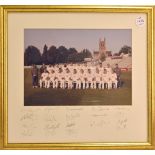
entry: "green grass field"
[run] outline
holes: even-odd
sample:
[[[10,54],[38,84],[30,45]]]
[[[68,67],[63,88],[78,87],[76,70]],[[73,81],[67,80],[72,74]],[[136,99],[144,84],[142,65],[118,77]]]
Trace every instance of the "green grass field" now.
[[[42,88],[32,88],[32,83],[31,78],[30,69],[25,69],[24,72],[24,105],[27,106],[62,106],[67,105],[65,106],[72,105],[76,105],[78,106],[85,105],[131,105],[132,103],[132,99],[131,78],[131,72],[126,72],[122,73],[121,78],[124,83],[122,87],[117,89],[105,90],[97,90],[90,89],[84,90],[69,90],[65,89],[65,90],[60,89],[56,89],[48,88],[50,89]]]

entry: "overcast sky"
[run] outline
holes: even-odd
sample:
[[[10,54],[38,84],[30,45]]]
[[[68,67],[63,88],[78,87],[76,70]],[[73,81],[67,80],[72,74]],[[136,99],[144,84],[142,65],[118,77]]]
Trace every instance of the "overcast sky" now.
[[[118,52],[121,48],[121,47],[125,45],[132,46],[132,30],[130,29],[25,29],[24,32],[24,48],[27,48],[27,46],[32,45],[36,47],[40,50],[41,54],[43,52],[43,48],[45,44],[49,47],[53,45],[57,47],[61,46],[62,45],[66,47],[67,48],[73,47],[77,49],[78,51],[79,52],[85,48],[89,49],[91,52],[96,51],[99,49],[99,38],[104,39],[105,36],[106,40],[106,46],[107,50],[114,52],[112,53]]]

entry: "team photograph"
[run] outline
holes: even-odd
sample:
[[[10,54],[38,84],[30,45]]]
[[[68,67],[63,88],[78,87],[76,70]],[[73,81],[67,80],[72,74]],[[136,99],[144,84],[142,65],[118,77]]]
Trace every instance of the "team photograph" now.
[[[132,33],[131,29],[25,29],[24,32],[24,106],[61,106],[104,105],[132,105]]]

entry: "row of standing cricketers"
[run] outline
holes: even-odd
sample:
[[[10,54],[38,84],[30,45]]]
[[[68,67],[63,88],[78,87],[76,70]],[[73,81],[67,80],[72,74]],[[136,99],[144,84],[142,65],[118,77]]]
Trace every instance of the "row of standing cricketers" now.
[[[74,69],[72,74],[71,71],[67,68],[66,67],[65,72],[60,68],[57,73],[55,70],[51,70],[50,74],[46,69],[41,75],[41,77],[39,81],[40,87],[41,89],[42,87],[49,88],[53,88],[72,89],[89,89],[87,88],[94,89],[108,89],[117,88],[118,81],[117,78],[117,74],[111,70],[110,71],[105,68],[101,73],[97,68],[95,73],[92,73],[91,69],[88,69],[85,73],[83,69],[79,69],[81,70],[77,72],[77,69]]]

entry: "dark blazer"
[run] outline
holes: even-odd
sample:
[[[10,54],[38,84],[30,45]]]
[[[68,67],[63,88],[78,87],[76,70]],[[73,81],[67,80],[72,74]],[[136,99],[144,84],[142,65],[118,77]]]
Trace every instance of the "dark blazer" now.
[[[36,67],[32,67],[31,71],[31,75],[34,76],[38,76],[38,68]]]

